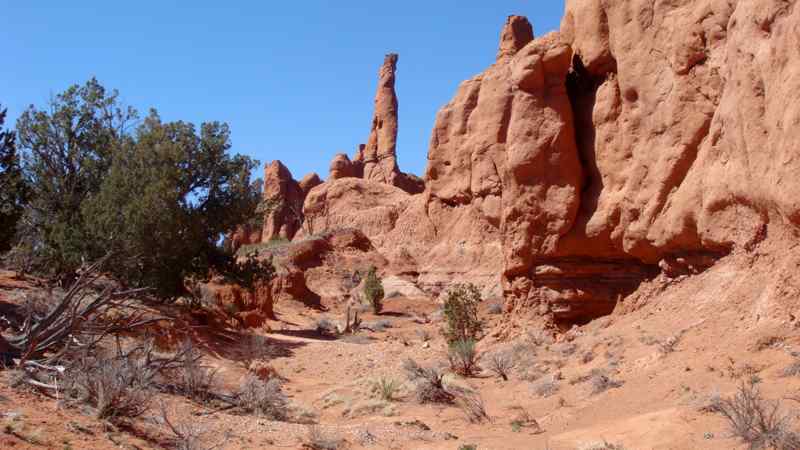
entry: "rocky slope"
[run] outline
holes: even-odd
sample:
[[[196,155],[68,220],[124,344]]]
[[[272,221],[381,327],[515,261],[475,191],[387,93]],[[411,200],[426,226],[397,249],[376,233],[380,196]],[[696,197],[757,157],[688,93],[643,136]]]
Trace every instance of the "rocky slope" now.
[[[452,281],[467,280],[481,284],[489,295],[502,291],[509,311],[530,312],[568,326],[605,315],[644,282],[662,273],[671,276],[700,273],[737,248],[746,251],[773,234],[795,238],[800,219],[798,138],[800,78],[797,71],[800,15],[793,2],[773,0],[739,1],[720,0],[655,2],[568,0],[561,30],[536,39],[526,18],[512,15],[503,28],[496,62],[484,72],[460,84],[453,100],[440,110],[433,129],[424,182],[410,189],[396,163],[397,99],[394,89],[397,55],[388,55],[381,69],[371,136],[353,159],[337,154],[328,179],[301,196],[290,189],[285,197],[295,206],[302,196],[306,234],[353,226],[363,231],[388,262],[385,272],[411,275],[421,286],[435,290]]]

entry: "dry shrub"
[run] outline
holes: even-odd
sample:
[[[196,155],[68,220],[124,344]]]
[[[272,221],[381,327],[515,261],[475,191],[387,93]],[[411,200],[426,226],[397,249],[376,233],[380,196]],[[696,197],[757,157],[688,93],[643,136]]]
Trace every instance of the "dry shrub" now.
[[[551,376],[535,384],[532,388],[533,392],[537,395],[541,397],[546,398],[556,394],[559,389],[559,385],[555,377]]]
[[[71,376],[67,391],[67,395],[71,398],[90,405],[95,411],[95,418],[113,421],[124,418],[134,418],[143,414],[149,407],[152,394],[151,385],[155,372],[144,363],[144,361],[134,355],[128,355],[122,357],[105,360],[89,359],[82,361],[80,369],[71,371]]]
[[[275,420],[286,420],[288,416],[288,400],[283,392],[280,381],[276,379],[271,379],[265,382],[254,376],[248,375],[236,395],[236,403],[239,409],[247,413],[256,414]]]
[[[622,386],[623,382],[611,378],[608,374],[601,370],[595,369],[591,373],[589,378],[592,388],[592,394],[594,395],[599,394],[613,388],[618,388]]]
[[[556,352],[561,356],[565,358],[572,356],[578,349],[577,345],[573,343],[561,343],[552,346],[552,351]]]
[[[476,392],[459,388],[454,390],[455,396],[455,402],[465,415],[466,419],[471,423],[480,424],[488,421],[491,419],[486,412],[484,403],[480,395]]]
[[[658,343],[658,350],[660,354],[664,356],[675,351],[676,347],[680,342],[684,333],[680,332],[672,336],[671,336],[664,341]]]
[[[423,368],[412,359],[407,359],[403,364],[407,377],[415,386],[414,393],[417,401],[422,404],[429,403],[452,404],[454,400],[454,396],[445,389],[443,380],[444,376],[444,372],[432,367]]]
[[[160,406],[161,412],[161,420],[167,427],[172,435],[168,438],[171,448],[178,450],[215,450],[221,448],[224,443],[227,439],[227,436],[218,444],[210,446],[204,446],[202,442],[203,433],[201,426],[190,423],[185,423],[173,424],[170,420],[165,406],[162,402]]]
[[[333,436],[322,431],[322,429],[315,426],[310,427],[305,441],[303,444],[303,448],[309,450],[336,450],[342,447],[344,443],[342,439],[336,436]]]
[[[494,352],[486,357],[486,360],[485,364],[487,369],[504,380],[504,381],[508,381],[509,375],[517,365],[513,353],[505,352]]]
[[[185,341],[178,353],[178,367],[170,371],[170,379],[174,380],[174,388],[179,393],[198,402],[206,402],[213,398],[213,393],[216,383],[216,377],[217,369],[212,369],[201,364],[202,355],[194,347],[191,341]]]
[[[266,337],[255,334],[249,334],[241,341],[239,350],[241,362],[248,369],[254,362],[262,360],[269,359],[274,353],[274,345]]]
[[[780,412],[780,402],[763,399],[757,385],[752,383],[741,384],[737,393],[732,397],[720,399],[713,409],[727,419],[732,434],[748,444],[751,450],[767,448],[773,448],[779,450],[794,450],[800,448],[800,435],[788,429],[788,417]]]
[[[783,372],[783,376],[788,377],[793,377],[800,376],[800,359],[799,355],[793,353],[792,355],[795,359],[789,366],[785,368]]]
[[[322,317],[317,320],[315,326],[317,333],[324,336],[338,336],[338,328],[334,322],[328,318]]]

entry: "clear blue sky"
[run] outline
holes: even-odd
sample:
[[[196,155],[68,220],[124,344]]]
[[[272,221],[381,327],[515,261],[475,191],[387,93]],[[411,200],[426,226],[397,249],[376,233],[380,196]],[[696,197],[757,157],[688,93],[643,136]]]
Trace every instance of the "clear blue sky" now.
[[[224,121],[231,125],[234,151],[247,154],[263,162],[281,159],[298,178],[313,170],[326,177],[329,163],[334,153],[345,150],[349,154],[368,137],[378,69],[386,52],[399,52],[397,87],[400,107],[398,154],[401,170],[423,174],[435,112],[452,98],[460,82],[484,70],[494,59],[501,27],[509,13],[528,16],[537,36],[558,28],[564,7],[562,0],[339,1],[280,2],[276,1],[140,1],[132,2],[86,1],[58,2],[0,0],[0,37],[3,65],[0,71],[0,103],[8,108],[11,124],[28,104],[44,105],[50,96],[95,75],[105,87],[118,89],[124,102],[144,112],[154,106],[165,120]]]

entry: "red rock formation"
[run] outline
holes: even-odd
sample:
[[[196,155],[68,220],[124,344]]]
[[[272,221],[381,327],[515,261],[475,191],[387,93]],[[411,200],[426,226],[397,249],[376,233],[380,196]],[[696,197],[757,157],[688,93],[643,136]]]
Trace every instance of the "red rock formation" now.
[[[303,195],[303,199],[305,199],[305,196],[315,187],[323,183],[317,174],[312,172],[308,174],[301,179],[298,184]]]
[[[364,179],[394,185],[399,172],[396,157],[396,147],[398,127],[398,102],[395,90],[395,74],[398,54],[387,54],[379,72],[379,81],[375,101],[371,132],[363,153]]]
[[[675,276],[700,272],[730,251],[751,249],[774,228],[800,226],[800,135],[800,76],[800,40],[793,25],[800,22],[800,10],[778,0],[649,2],[568,0],[561,31],[536,39],[526,18],[511,15],[502,31],[496,62],[481,74],[461,84],[453,100],[438,112],[432,135],[425,178],[423,195],[411,195],[396,164],[397,101],[394,88],[396,57],[388,55],[381,72],[372,131],[368,144],[351,160],[337,155],[329,180],[309,191],[304,206],[307,222],[316,232],[344,227],[360,228],[389,261],[389,272],[415,273],[426,286],[460,280],[477,281],[489,288],[502,282],[508,310],[534,310],[558,322],[579,323],[610,312],[619,300],[659,273]]]
[[[500,42],[497,58],[499,60],[504,58],[513,56],[526,45],[534,39],[533,29],[528,19],[522,16],[513,15],[508,17],[505,25],[501,33]]]
[[[356,170],[354,164],[345,153],[340,153],[335,155],[330,165],[328,181],[331,181],[343,178],[349,178],[356,177]]]
[[[395,90],[396,67],[398,54],[387,54],[379,72],[379,79],[370,134],[366,145],[360,145],[352,161],[344,154],[337,154],[331,162],[329,180],[353,177],[362,178],[368,181],[384,183],[396,186],[412,194],[422,193],[425,188],[423,180],[417,176],[401,172],[397,163],[398,102]]]
[[[269,202],[269,211],[265,214],[262,236],[262,242],[267,242],[276,239],[292,239],[301,226],[302,222],[302,206],[305,196],[299,183],[293,179],[291,173],[281,162],[276,160],[265,167],[264,178],[264,189],[263,196],[264,200]]]
[[[310,306],[316,307],[320,305],[321,295],[309,288],[307,277],[309,270],[323,265],[331,255],[341,255],[350,253],[363,254],[369,253],[375,250],[370,241],[359,229],[340,228],[334,231],[322,232],[312,237],[272,248],[261,254],[262,258],[271,258],[277,269],[277,277],[271,282],[272,296],[276,301],[287,300],[293,300],[300,301]]]
[[[232,251],[235,252],[243,246],[248,245],[257,244],[262,242],[262,227],[249,224],[244,224],[237,227],[228,237],[228,242]]]
[[[223,315],[233,318],[244,328],[253,328],[261,326],[268,318],[274,318],[273,303],[273,288],[271,283],[258,283],[253,290],[246,289],[240,286],[221,279],[216,279],[200,287],[204,294],[212,304],[224,312]]]

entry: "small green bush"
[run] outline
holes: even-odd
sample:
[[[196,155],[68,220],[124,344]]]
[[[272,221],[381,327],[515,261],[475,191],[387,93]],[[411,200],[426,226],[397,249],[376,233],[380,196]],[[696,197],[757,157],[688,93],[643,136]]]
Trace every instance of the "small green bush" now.
[[[478,304],[482,301],[480,292],[476,286],[469,284],[456,284],[449,290],[444,305],[444,315],[446,320],[446,324],[443,333],[448,342],[462,341],[467,340],[476,340],[483,329],[482,323],[478,317]]]
[[[478,358],[474,340],[468,339],[451,342],[449,345],[448,357],[451,369],[452,370],[462,376],[472,376],[477,370],[478,366],[477,362]]]
[[[365,298],[372,307],[374,313],[379,314],[382,309],[382,301],[384,297],[384,290],[381,281],[377,276],[375,267],[371,267],[366,276],[364,287],[364,294]]]
[[[373,393],[381,399],[387,401],[394,401],[397,393],[400,388],[400,383],[393,379],[385,378],[381,378],[375,381],[372,388]]]

